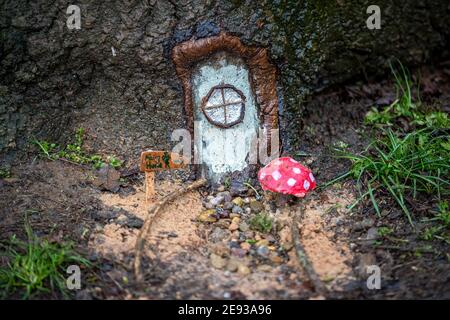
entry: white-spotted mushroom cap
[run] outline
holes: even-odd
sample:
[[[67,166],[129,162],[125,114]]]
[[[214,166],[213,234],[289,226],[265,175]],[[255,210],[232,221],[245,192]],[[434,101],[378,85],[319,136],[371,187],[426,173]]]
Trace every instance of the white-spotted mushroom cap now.
[[[299,197],[303,197],[310,191],[316,188],[316,182],[311,170],[305,167],[295,160],[289,157],[281,157],[273,160],[264,167],[259,170],[258,175],[259,182],[264,190],[286,194],[290,194]]]

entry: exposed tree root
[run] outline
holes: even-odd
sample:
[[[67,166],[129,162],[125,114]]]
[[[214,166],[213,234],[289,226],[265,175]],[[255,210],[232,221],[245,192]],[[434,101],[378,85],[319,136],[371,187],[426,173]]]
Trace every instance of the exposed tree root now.
[[[300,223],[303,216],[303,212],[301,212],[301,218],[299,215],[291,213],[292,220],[291,229],[292,238],[297,257],[300,264],[314,287],[314,291],[320,295],[324,296],[327,290],[317,274],[307,255],[305,250],[300,240],[301,229],[298,227]]]
[[[172,192],[159,201],[155,204],[149,209],[148,214],[145,220],[142,228],[137,238],[135,248],[134,270],[136,281],[141,282],[143,278],[141,267],[142,252],[145,246],[145,240],[151,228],[152,223],[161,211],[163,207],[173,201],[178,197],[185,193],[198,188],[207,184],[206,179],[200,179],[187,186],[181,188]]]

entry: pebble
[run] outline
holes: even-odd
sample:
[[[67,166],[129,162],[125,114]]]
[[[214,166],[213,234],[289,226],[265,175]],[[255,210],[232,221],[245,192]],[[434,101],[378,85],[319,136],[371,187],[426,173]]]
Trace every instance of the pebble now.
[[[379,238],[378,232],[378,228],[374,227],[371,227],[367,232],[366,239],[369,240],[375,240]]]
[[[277,264],[281,264],[283,263],[283,259],[279,256],[275,254],[273,254],[270,256],[270,260],[274,263]]]
[[[237,272],[239,273],[237,274],[243,275],[247,275],[251,273],[250,267],[249,269],[246,265],[243,264],[239,264]]]
[[[127,221],[126,222],[126,226],[130,227],[131,228],[141,229],[144,223],[144,222],[141,218],[135,217],[128,217]]]
[[[232,222],[228,228],[230,231],[234,231],[238,230],[239,226],[239,224],[237,223]]]
[[[241,248],[232,248],[231,251],[231,255],[234,256],[241,258],[243,258],[247,253],[247,251]]]
[[[223,229],[219,227],[216,227],[211,233],[209,236],[209,240],[214,243],[223,241],[224,240],[230,237],[230,232],[227,230]]]
[[[240,245],[243,250],[249,251],[251,248],[251,244],[250,244],[247,242],[242,242]]]
[[[221,257],[230,255],[230,251],[228,247],[225,243],[220,242],[218,243],[217,243],[210,245],[210,248],[211,252]]]
[[[230,190],[230,194],[233,196],[244,195],[247,193],[248,189],[248,188],[241,183],[239,182],[232,182],[231,185]]]
[[[119,212],[114,210],[100,210],[102,211],[97,211],[92,214],[94,215],[92,215],[95,220],[100,221],[112,219],[116,218],[119,214]]]
[[[232,248],[240,248],[240,245],[237,241],[233,240],[229,242],[229,247]]]
[[[239,225],[239,229],[241,232],[245,232],[249,230],[249,227],[247,223],[245,222],[241,222]]]
[[[273,269],[272,268],[270,265],[263,264],[265,265],[260,265],[257,267],[257,271],[262,272],[269,272]]]
[[[232,210],[235,205],[233,204],[235,203],[229,202],[225,202],[223,206],[224,209],[228,210]]]
[[[232,213],[241,215],[244,211],[240,206],[236,205],[235,204],[232,208]]]
[[[227,271],[234,272],[236,272],[238,268],[239,264],[240,263],[236,261],[236,259],[231,258],[228,262],[226,266]]]
[[[244,205],[244,201],[241,197],[237,197],[233,199],[232,202],[234,204],[239,207],[242,207]]]
[[[216,211],[213,209],[209,209],[200,213],[200,214],[197,218],[198,221],[203,222],[216,222],[217,220],[217,218],[215,216]]]
[[[216,254],[212,253],[210,256],[210,261],[213,267],[217,269],[223,269],[225,266],[227,262],[226,263],[226,259],[223,258]]]
[[[203,205],[206,209],[213,209],[216,207],[210,202],[204,202]]]
[[[224,201],[224,197],[220,196],[218,196],[214,197],[214,198],[210,200],[210,202],[213,206],[217,206],[223,203]]]
[[[264,257],[264,258],[268,256],[270,252],[268,248],[269,247],[263,246],[259,246],[257,249],[257,254],[262,257]]]
[[[250,202],[250,207],[253,212],[258,213],[259,213],[264,210],[264,206],[263,205],[260,201],[254,200]]]
[[[232,197],[229,191],[225,191],[218,193],[218,195],[216,196],[223,198],[224,200],[224,202],[230,202],[232,201]]]
[[[269,245],[269,241],[266,239],[260,239],[262,240],[257,241],[256,245],[257,247],[262,246],[267,246]]]
[[[240,217],[240,215],[235,213],[231,213],[229,217],[232,219],[235,217]]]
[[[255,234],[253,231],[249,230],[245,232],[244,233],[244,237],[245,235],[246,239],[253,239]]]

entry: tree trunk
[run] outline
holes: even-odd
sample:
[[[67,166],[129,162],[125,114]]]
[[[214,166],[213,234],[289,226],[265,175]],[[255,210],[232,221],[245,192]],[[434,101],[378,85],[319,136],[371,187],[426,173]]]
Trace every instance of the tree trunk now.
[[[255,45],[269,48],[270,57],[279,70],[278,83],[280,100],[280,121],[290,124],[284,127],[288,139],[295,140],[289,133],[301,122],[300,111],[305,96],[321,89],[353,79],[375,76],[385,73],[390,58],[396,57],[409,66],[423,63],[448,54],[450,9],[448,3],[440,0],[378,1],[381,12],[381,30],[369,30],[366,25],[368,2],[359,0],[247,1],[153,1],[96,1],[80,0],[75,3],[81,10],[81,30],[69,30],[67,26],[67,1],[43,1],[7,0],[1,2],[0,19],[0,161],[10,160],[22,154],[31,138],[64,141],[78,127],[85,127],[91,139],[91,148],[135,160],[144,147],[171,148],[170,134],[174,129],[186,127],[182,88],[170,56],[171,48],[183,41],[216,35],[222,30],[238,36],[247,45]]]

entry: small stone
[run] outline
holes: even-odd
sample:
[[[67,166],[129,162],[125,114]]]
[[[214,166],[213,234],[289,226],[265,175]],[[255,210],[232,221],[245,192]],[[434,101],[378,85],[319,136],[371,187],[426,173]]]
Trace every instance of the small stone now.
[[[247,266],[243,264],[239,264],[238,268],[237,270],[238,274],[243,275],[247,275],[251,273],[250,267],[249,269]]]
[[[233,202],[236,206],[241,207],[244,205],[244,201],[241,197],[237,197],[233,199],[232,202],[232,204]]]
[[[216,208],[216,214],[219,218],[224,219],[229,217],[229,211],[225,210],[221,208]]]
[[[257,267],[257,271],[262,272],[268,272],[272,271],[272,267],[269,265],[263,264],[265,265],[260,265]]]
[[[228,228],[230,231],[234,231],[238,230],[239,226],[239,224],[237,223],[232,222]]]
[[[212,266],[217,269],[223,269],[225,266],[227,262],[225,261],[227,260],[223,258],[216,254],[212,253],[210,256],[210,261]]]
[[[215,243],[209,246],[210,247],[210,251],[215,254],[222,257],[225,256],[229,256],[230,254],[230,250],[226,244],[221,242],[217,243]]]
[[[94,186],[95,186],[101,190],[105,190],[110,191],[115,193],[115,192],[119,191],[120,187],[120,175],[119,171],[108,165],[107,165],[100,168],[97,173],[97,177],[95,178],[93,182]]]
[[[264,208],[263,204],[260,201],[254,200],[250,202],[250,207],[252,211],[252,212],[256,213],[260,213]]]
[[[240,217],[240,215],[238,214],[232,213],[228,216],[232,219],[236,217]]]
[[[266,239],[260,239],[262,240],[257,241],[256,245],[257,247],[262,246],[267,246],[269,245],[269,241]]]
[[[249,230],[249,227],[247,223],[245,222],[241,222],[239,225],[239,229],[241,232],[245,232]]]
[[[116,220],[116,223],[120,225],[124,225],[125,224],[127,220],[127,216],[123,214],[122,214],[118,216]]]
[[[223,198],[224,200],[224,202],[230,202],[232,201],[232,197],[229,191],[225,191],[218,193],[218,195],[216,196]]]
[[[247,242],[242,242],[240,245],[243,250],[249,251],[251,248],[251,244],[250,244]]]
[[[224,240],[229,238],[230,236],[230,232],[227,230],[217,227],[211,232],[211,233],[209,236],[209,240],[214,243],[223,241]]]
[[[365,218],[362,222],[362,227],[365,228],[369,228],[374,226],[375,222],[375,220],[371,218]]]
[[[209,209],[204,211],[197,217],[197,220],[200,222],[216,222],[217,220],[217,218],[215,216],[216,211],[213,209]]]
[[[235,204],[232,208],[232,213],[236,214],[241,215],[244,211],[240,206],[236,205]]]
[[[375,227],[371,227],[367,232],[366,239],[369,240],[375,240],[379,238],[378,230],[379,229]]]
[[[255,234],[254,231],[249,230],[245,232],[244,233],[244,237],[245,235],[246,239],[253,239]]]
[[[234,223],[239,224],[241,219],[239,218],[241,217],[235,217],[232,219],[232,223]]]
[[[231,272],[235,272],[237,271],[239,266],[239,262],[235,259],[231,258],[228,262],[226,266],[226,269]]]
[[[245,195],[247,193],[248,189],[242,182],[232,182],[230,189],[230,194],[233,196]]]
[[[279,256],[275,254],[273,254],[270,256],[270,260],[274,263],[277,264],[281,264],[283,263],[283,259]]]
[[[126,222],[126,226],[130,227],[131,228],[141,229],[144,223],[144,222],[141,218],[137,217],[128,217],[127,221]]]
[[[97,211],[92,214],[92,216],[95,220],[100,221],[107,221],[107,220],[116,218],[119,214],[119,212],[118,211],[110,210],[100,210],[102,211]]]
[[[259,246],[257,249],[257,254],[262,257],[266,258],[269,254],[270,252],[268,248],[269,247],[263,246]]]
[[[225,191],[225,186],[221,185],[217,188],[218,193],[219,192],[221,192]]]
[[[240,246],[238,242],[234,240],[233,240],[229,242],[229,247],[232,248],[240,248]]]
[[[250,212],[252,212],[250,207],[246,207],[245,209],[245,213],[248,215],[252,213]]]
[[[207,202],[202,205],[207,209],[214,209],[215,207],[211,202]]]
[[[231,248],[231,255],[234,256],[241,258],[243,258],[247,253],[248,252],[241,248]]]
[[[210,202],[211,204],[216,207],[217,206],[223,203],[224,201],[224,197],[220,196],[217,196],[210,200]]]
[[[226,202],[225,204],[224,202],[223,208],[226,210],[232,210],[235,205],[234,203],[230,202]]]

